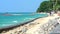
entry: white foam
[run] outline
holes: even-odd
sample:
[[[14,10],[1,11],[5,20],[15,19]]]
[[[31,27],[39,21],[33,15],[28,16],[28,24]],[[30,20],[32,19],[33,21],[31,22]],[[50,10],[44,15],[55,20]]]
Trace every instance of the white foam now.
[[[16,23],[19,21],[12,21]]]

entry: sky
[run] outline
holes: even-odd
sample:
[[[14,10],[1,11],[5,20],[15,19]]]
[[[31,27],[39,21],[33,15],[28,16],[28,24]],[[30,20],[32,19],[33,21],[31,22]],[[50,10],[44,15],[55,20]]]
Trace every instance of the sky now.
[[[43,0],[0,0],[0,12],[35,12],[39,6],[41,2],[45,1]]]

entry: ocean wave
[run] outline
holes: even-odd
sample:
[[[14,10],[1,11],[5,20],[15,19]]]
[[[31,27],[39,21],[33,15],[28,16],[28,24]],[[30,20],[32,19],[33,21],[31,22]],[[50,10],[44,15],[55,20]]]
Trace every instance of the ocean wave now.
[[[21,14],[10,14],[13,15],[23,15]]]
[[[12,21],[16,23],[19,21]]]
[[[25,18],[24,20],[32,19],[36,19],[34,18]]]
[[[10,14],[13,15],[32,15],[30,14]]]

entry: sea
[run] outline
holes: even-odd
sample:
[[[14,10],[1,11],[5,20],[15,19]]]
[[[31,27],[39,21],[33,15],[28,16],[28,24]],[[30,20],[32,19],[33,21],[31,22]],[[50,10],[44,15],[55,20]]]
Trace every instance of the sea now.
[[[48,15],[46,14],[41,14],[30,12],[23,12],[17,13],[11,12],[7,14],[11,14],[9,15],[4,15],[8,13],[0,13],[0,28],[2,28],[13,25],[20,24],[24,23],[29,21],[40,17],[41,18],[42,17],[46,17]]]

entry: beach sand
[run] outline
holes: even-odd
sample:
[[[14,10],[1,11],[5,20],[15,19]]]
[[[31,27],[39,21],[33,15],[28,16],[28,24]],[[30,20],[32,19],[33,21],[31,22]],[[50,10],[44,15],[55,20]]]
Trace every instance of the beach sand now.
[[[45,33],[43,29],[42,28],[44,24],[48,23],[49,20],[52,20],[59,17],[59,16],[56,15],[58,14],[54,14],[54,16],[50,16],[37,19],[32,22],[29,23],[22,26],[17,27],[13,29],[6,32],[3,31],[1,34],[43,34]],[[49,24],[45,25],[45,26],[49,26],[47,25]],[[40,33],[38,33],[38,32],[39,32]]]

